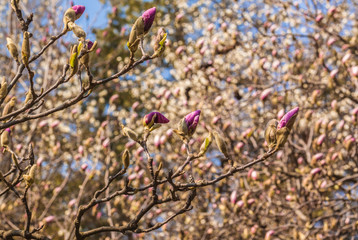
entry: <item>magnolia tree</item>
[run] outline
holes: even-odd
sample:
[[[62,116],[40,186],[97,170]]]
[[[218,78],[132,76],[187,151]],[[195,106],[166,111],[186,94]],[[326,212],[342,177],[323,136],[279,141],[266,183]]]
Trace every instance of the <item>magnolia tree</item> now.
[[[107,1],[113,8],[108,14],[108,24],[105,28],[84,30],[85,6],[68,4],[68,9],[61,9],[56,0],[42,1],[11,0],[1,5],[0,37],[5,47],[0,50],[1,71],[0,102],[1,155],[0,168],[0,238],[5,239],[147,239],[355,239],[358,226],[358,167],[356,139],[358,135],[358,53],[357,4],[353,1],[217,1],[145,1]]]

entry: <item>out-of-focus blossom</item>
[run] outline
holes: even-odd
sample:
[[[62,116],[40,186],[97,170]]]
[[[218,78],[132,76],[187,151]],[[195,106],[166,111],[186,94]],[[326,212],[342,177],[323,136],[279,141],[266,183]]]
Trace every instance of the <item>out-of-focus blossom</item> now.
[[[321,172],[321,168],[315,168],[311,170],[310,174],[314,176],[315,175]]]

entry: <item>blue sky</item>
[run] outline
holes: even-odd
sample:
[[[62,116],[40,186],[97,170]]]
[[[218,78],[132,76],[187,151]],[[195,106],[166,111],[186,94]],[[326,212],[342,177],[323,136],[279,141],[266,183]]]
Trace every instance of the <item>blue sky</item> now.
[[[104,28],[107,24],[107,15],[111,10],[111,8],[110,4],[103,4],[101,3],[97,0],[74,0],[74,4],[77,5],[83,5],[87,8],[86,9],[85,13],[87,13],[89,17],[87,21],[86,18],[81,18],[76,22],[79,24],[83,26],[88,33],[89,28]],[[65,2],[64,0],[65,8],[65,9],[70,6],[70,0],[66,0]]]

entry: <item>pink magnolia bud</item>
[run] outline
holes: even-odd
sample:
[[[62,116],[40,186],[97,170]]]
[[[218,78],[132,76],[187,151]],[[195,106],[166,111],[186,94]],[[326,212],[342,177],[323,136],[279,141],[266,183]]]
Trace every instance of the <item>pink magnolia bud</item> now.
[[[252,233],[254,235],[256,232],[258,228],[258,225],[256,224],[250,228],[251,235]]]
[[[355,66],[351,68],[351,75],[356,76],[354,77],[358,76],[358,66]]]
[[[332,15],[336,12],[337,8],[333,6],[329,8],[328,11],[328,15]]]
[[[334,111],[336,109],[337,105],[337,100],[333,100],[331,103],[331,107]]]
[[[69,201],[68,206],[71,207],[75,205],[77,201],[77,199],[73,199]]]
[[[18,151],[18,152],[22,150],[23,146],[22,144],[17,144],[16,147],[16,151]]]
[[[334,37],[330,37],[327,42],[327,46],[330,46],[336,42],[336,39]]]
[[[315,21],[318,22],[319,22],[325,17],[321,14],[320,14],[316,16]]]
[[[41,128],[47,126],[48,122],[47,120],[43,120],[39,122],[38,126]]]
[[[208,31],[212,31],[214,28],[214,24],[212,23],[210,23],[207,28]]]
[[[108,148],[110,144],[110,139],[108,138],[106,138],[103,142],[102,144],[103,148]]]
[[[144,25],[144,32],[148,32],[152,25],[154,21],[156,13],[156,8],[154,7],[147,10],[142,14],[142,18]]]
[[[321,160],[324,156],[324,154],[322,153],[318,153],[313,156],[311,161],[315,161],[313,162]]]
[[[242,142],[238,142],[235,147],[235,148],[239,150],[243,147],[244,147],[245,144]]]
[[[41,166],[43,161],[44,161],[44,158],[43,157],[39,157],[36,163],[38,167],[39,166],[40,167]]]
[[[315,168],[311,170],[310,174],[314,176],[315,175],[321,172],[321,168]]]
[[[53,222],[55,220],[55,216],[49,216],[45,218],[44,217],[44,222],[49,223]]]
[[[178,23],[184,16],[184,14],[182,13],[178,13],[180,14],[177,14],[175,18]]]
[[[180,92],[180,87],[177,87],[174,91],[174,95],[178,96]]]
[[[81,144],[78,148],[78,150],[79,154],[83,155],[84,153],[84,148]]]
[[[217,96],[214,100],[214,104],[217,105],[221,104],[223,100],[222,96]]]
[[[138,176],[136,175],[138,174],[134,173],[128,176],[128,180],[133,180]]]
[[[293,199],[294,198],[290,195],[286,195],[286,199],[285,197],[286,201],[292,201]]]
[[[240,200],[235,204],[240,208],[244,206],[244,201],[242,200]]]
[[[352,54],[349,52],[347,53],[346,53],[342,59],[342,63],[344,64],[345,63],[351,58]]]
[[[282,109],[278,112],[277,117],[277,119],[281,119],[284,115],[284,109]]]
[[[80,5],[79,5],[72,6],[72,9],[75,10],[77,20],[81,15],[82,15],[85,10],[85,6]]]
[[[156,135],[154,139],[154,145],[158,148],[160,145],[160,136],[158,135]]]
[[[60,123],[60,121],[58,120],[56,120],[52,122],[50,126],[52,128],[53,128],[57,127]]]
[[[274,70],[277,70],[280,65],[280,61],[276,59],[273,63],[272,66]]]
[[[143,125],[149,128],[151,128],[155,123],[164,124],[169,122],[169,120],[162,114],[158,112],[152,112],[148,114],[143,118]]]
[[[218,121],[222,118],[220,116],[216,116],[212,119],[211,123],[214,124],[218,123]]]
[[[291,128],[295,120],[298,113],[299,109],[300,108],[296,107],[285,114],[280,121],[277,127],[277,129],[280,129],[287,126],[289,128]]]
[[[180,46],[176,49],[175,54],[178,55],[179,55],[186,49],[182,46]]]
[[[164,97],[167,101],[171,96],[171,92],[170,91],[166,91],[164,95]]]
[[[81,165],[81,169],[84,171],[88,168],[88,164],[84,163]]]
[[[172,129],[168,129],[166,132],[166,135],[169,139],[173,134],[173,130]]]
[[[166,140],[167,140],[165,135],[162,135],[160,138],[160,143],[161,145],[165,144]]]
[[[227,30],[227,23],[225,22],[221,24],[221,27],[224,31]]]
[[[235,190],[231,193],[230,198],[230,202],[233,204],[235,204],[237,200],[237,191]]]
[[[320,184],[320,188],[326,188],[327,186],[327,181],[325,180],[321,182],[323,183]]]
[[[282,158],[284,154],[283,150],[281,150],[277,152],[277,154],[276,158],[278,159],[282,159]]]
[[[115,14],[113,15],[117,14],[118,8],[115,6],[113,6],[112,9],[112,14]]]
[[[336,76],[339,70],[337,69],[335,69],[330,72],[330,77],[333,78]]]
[[[358,107],[357,107],[353,109],[351,113],[353,114],[351,115],[357,115],[358,113]]]
[[[97,48],[96,51],[96,55],[99,55],[101,52],[101,48]]]
[[[101,128],[105,128],[108,124],[108,121],[103,121],[101,124]]]
[[[247,175],[248,179],[250,179],[253,171],[255,170],[252,168],[250,168]]]
[[[317,144],[320,145],[323,143],[326,137],[326,135],[325,134],[321,134],[318,138],[317,140]]]
[[[118,98],[119,100],[119,95],[117,94],[113,94],[115,95],[112,95],[109,101],[110,104],[113,104]]]
[[[256,199],[250,198],[252,199],[248,199],[247,203],[249,204],[247,205],[250,205],[256,202]]]
[[[298,165],[299,164],[302,164],[304,160],[303,157],[299,157],[297,160]]]
[[[59,193],[61,191],[61,187],[57,187],[52,191],[55,193]]]
[[[184,143],[183,145],[182,143],[180,151],[184,153],[186,152],[186,148]]]
[[[132,140],[130,140],[130,141],[126,143],[125,147],[128,149],[129,149],[135,146],[136,142]]]
[[[199,39],[196,43],[196,47],[199,49],[202,48],[203,45],[205,41],[204,38]]]
[[[186,124],[188,132],[189,137],[190,136],[195,132],[197,125],[198,124],[201,112],[200,110],[193,111],[195,112],[190,113],[184,117],[184,120]]]
[[[253,172],[252,170],[251,177],[252,179],[256,181],[257,180],[259,176],[258,172],[254,170]]]
[[[275,231],[273,230],[268,230],[270,231],[266,232],[265,236],[265,240],[270,240],[271,238],[275,233]]]

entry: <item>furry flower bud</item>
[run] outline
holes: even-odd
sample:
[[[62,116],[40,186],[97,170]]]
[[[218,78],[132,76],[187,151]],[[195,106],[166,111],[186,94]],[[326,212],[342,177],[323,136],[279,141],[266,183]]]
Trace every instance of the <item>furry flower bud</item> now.
[[[138,48],[139,43],[141,38],[146,34],[147,34],[152,25],[153,21],[154,21],[156,12],[156,8],[154,7],[152,8],[147,10],[137,19],[132,28],[131,31],[127,45],[131,52],[134,53]]]
[[[11,131],[10,128],[7,128],[1,135],[1,146],[4,147],[8,146],[10,141],[9,140]]]
[[[9,37],[5,38],[7,39],[7,45],[6,45],[13,59],[14,57],[15,61],[18,61],[18,50],[16,45],[14,41]]]
[[[200,148],[200,151],[198,155],[201,156],[203,156],[207,151],[212,142],[212,133],[210,132],[208,136],[205,139]]]
[[[138,142],[138,136],[136,132],[135,132],[131,129],[122,125],[121,125],[124,136],[125,135],[134,141]]]
[[[6,77],[3,77],[0,87],[0,99],[2,99],[6,97],[7,93],[7,85],[8,87],[7,82],[5,78]]]
[[[23,40],[21,53],[22,55],[22,61],[26,67],[27,65],[28,67],[28,63],[30,58],[30,44],[29,39],[30,39],[32,35],[28,32],[26,30],[23,34]]]
[[[126,169],[128,168],[130,163],[129,154],[129,150],[127,149],[125,149],[122,156],[122,162],[125,169]]]
[[[31,186],[34,183],[36,170],[36,165],[32,165],[32,167],[30,169],[28,174],[24,175],[23,174],[24,181],[25,179],[26,186],[27,188]]]
[[[75,5],[65,11],[63,19],[64,27],[64,31],[67,31],[68,29],[68,25],[71,21],[73,23],[78,19],[79,19],[85,10],[85,6],[79,5]]]
[[[269,121],[265,130],[265,139],[269,147],[269,149],[271,149],[276,146],[277,141],[276,136],[278,121],[274,119],[273,119]]]
[[[227,158],[229,158],[228,149],[224,139],[215,131],[213,134],[214,134],[215,140],[217,145],[219,149],[224,155]]]

